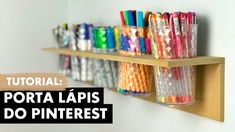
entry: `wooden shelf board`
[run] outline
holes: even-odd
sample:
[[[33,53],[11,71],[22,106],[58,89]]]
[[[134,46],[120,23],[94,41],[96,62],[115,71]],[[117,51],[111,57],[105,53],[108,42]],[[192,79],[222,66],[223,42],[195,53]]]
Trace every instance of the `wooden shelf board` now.
[[[103,59],[124,62],[128,62],[149,65],[153,66],[170,67],[185,66],[189,65],[193,65],[197,66],[197,71],[196,94],[196,101],[193,105],[189,106],[181,107],[172,107],[179,110],[188,112],[215,120],[223,122],[224,120],[224,69],[225,59],[222,57],[214,57],[202,56],[194,58],[186,59],[176,59],[172,60],[166,59],[155,59],[150,55],[144,55],[131,57],[129,56],[121,56],[116,53],[100,54],[89,52],[73,51],[68,49],[50,48],[45,48],[42,50],[66,55],[71,55],[92,58],[99,59]],[[156,104],[156,92],[155,87],[153,87],[150,96],[146,97],[137,97],[139,98]]]
[[[195,58],[185,59],[156,59],[151,56],[151,55],[131,56],[121,56],[117,53],[108,53],[104,54],[98,53],[89,52],[79,51],[74,51],[69,49],[55,48],[44,48],[43,51],[47,51],[60,54],[77,56],[84,57],[92,58],[97,59],[103,59],[115,61],[124,62],[128,62],[141,64],[154,66],[167,67],[187,66],[188,65],[201,65],[216,64],[225,62],[223,57],[216,57],[204,56],[200,56]]]

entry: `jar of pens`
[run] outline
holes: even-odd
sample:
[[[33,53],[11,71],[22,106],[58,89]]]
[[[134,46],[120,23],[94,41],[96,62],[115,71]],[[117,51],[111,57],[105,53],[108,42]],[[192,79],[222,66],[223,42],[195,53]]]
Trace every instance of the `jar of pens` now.
[[[91,35],[93,46],[93,52],[98,53],[112,53],[116,52],[116,45],[118,45],[118,28],[116,27],[93,27],[91,30]],[[94,59],[93,66],[94,82],[95,86],[110,88],[116,88],[117,86],[117,80],[118,72],[117,67],[118,69],[118,63],[114,61],[111,61],[99,59]]]
[[[187,13],[176,12],[171,14],[167,13],[156,13],[158,14],[152,13],[149,17],[149,28],[151,40],[152,55],[157,59],[178,59],[191,58],[196,56],[197,50],[197,21],[196,14],[191,12]],[[194,66],[185,66],[181,67],[166,68],[162,67],[154,67],[155,77],[155,84],[157,95],[157,102],[168,105],[189,105],[195,103],[195,92],[196,70]]]
[[[128,10],[130,11],[120,11],[121,20],[122,22],[122,26],[120,26],[120,37],[119,54],[125,56],[138,56],[144,54],[150,54],[150,39],[145,36],[147,36],[144,31],[145,24],[144,26],[143,12],[139,11],[138,12]],[[136,96],[147,95],[149,95],[150,91],[152,87],[152,80],[153,76],[152,67],[150,66],[139,64],[123,62],[120,62],[119,65],[118,91],[123,94],[128,94]]]
[[[89,28],[94,26],[92,24],[82,23],[81,24],[75,25],[73,26],[71,34],[71,47],[69,47],[73,50],[86,51],[91,51],[92,49],[91,38],[89,35]],[[93,75],[91,66],[93,65],[92,63],[92,59],[84,57],[71,56],[72,72],[72,76],[75,80],[86,81],[93,81]]]
[[[93,26],[90,24],[83,23],[81,24],[75,24],[73,25],[69,28],[67,24],[65,24],[62,26],[57,26],[57,28],[53,29],[53,33],[56,40],[59,48],[65,48],[70,49],[76,51],[76,50],[83,51],[91,51],[92,47],[91,43],[88,29]],[[93,81],[93,77],[92,68],[91,70],[92,63],[91,59],[87,58],[74,56],[64,55],[60,55],[59,60],[60,66],[59,64],[60,70],[60,72],[64,75],[71,76],[74,80],[85,81]]]
[[[56,47],[61,48],[69,48],[70,46],[70,33],[68,27],[68,25],[66,24],[62,24],[64,25],[59,25],[55,28],[52,30],[53,34],[53,37],[57,45],[56,46]],[[71,60],[70,56],[66,55],[59,55],[59,73],[63,74],[64,75],[70,75],[71,73],[71,66],[70,62]]]

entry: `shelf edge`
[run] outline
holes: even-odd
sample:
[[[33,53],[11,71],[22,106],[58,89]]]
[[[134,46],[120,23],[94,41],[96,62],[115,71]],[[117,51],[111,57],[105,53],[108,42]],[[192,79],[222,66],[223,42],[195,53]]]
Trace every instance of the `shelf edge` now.
[[[187,66],[191,65],[193,66],[198,65],[202,65],[217,64],[226,62],[224,57],[201,56],[199,56],[195,58],[185,59],[156,59],[151,56],[152,55],[133,56],[121,56],[116,53],[111,53],[105,54],[89,52],[81,51],[74,51],[69,49],[55,48],[44,48],[41,50],[46,51],[61,54],[68,55],[72,55],[76,56],[92,58],[97,59],[104,59],[113,61],[126,62],[135,63],[153,66],[166,67],[172,67]]]

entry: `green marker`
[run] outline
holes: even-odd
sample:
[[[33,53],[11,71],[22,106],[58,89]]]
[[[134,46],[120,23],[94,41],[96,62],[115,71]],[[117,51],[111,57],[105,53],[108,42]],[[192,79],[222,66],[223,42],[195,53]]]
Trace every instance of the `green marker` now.
[[[97,32],[97,28],[93,28],[92,31],[93,35],[94,47],[97,48],[98,48],[98,39]]]
[[[98,43],[98,48],[106,49],[107,47],[107,40],[106,33],[106,29],[102,27],[100,27],[100,29],[99,27],[97,31]]]
[[[125,23],[128,27],[129,25],[128,12],[129,11],[124,11],[124,15]]]

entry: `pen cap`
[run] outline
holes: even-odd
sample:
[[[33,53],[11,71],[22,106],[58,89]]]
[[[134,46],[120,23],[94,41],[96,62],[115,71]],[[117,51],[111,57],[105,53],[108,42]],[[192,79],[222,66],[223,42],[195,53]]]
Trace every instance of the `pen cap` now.
[[[143,27],[144,25],[143,12],[142,11],[138,11],[137,14],[137,26],[139,27]]]
[[[113,28],[109,27],[106,28],[107,34],[107,48],[110,49],[114,49],[116,45],[115,39],[114,32]]]

